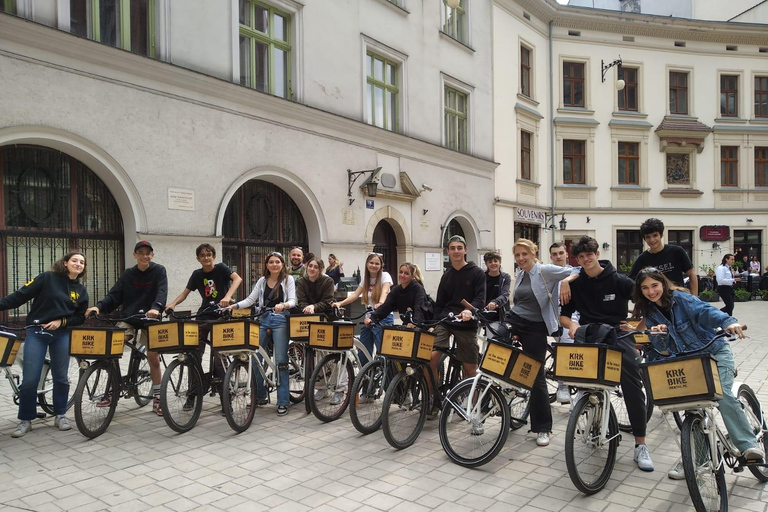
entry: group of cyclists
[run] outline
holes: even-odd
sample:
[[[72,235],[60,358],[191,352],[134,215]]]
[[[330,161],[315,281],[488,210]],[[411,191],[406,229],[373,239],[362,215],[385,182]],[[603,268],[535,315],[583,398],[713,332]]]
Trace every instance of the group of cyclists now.
[[[168,304],[166,268],[153,262],[154,252],[151,242],[139,241],[132,252],[137,264],[126,270],[105,297],[88,309],[88,293],[82,283],[87,265],[84,254],[72,251],[14,293],[0,299],[0,311],[16,308],[32,300],[27,323],[38,321],[40,326],[28,330],[25,343],[17,428],[11,436],[22,437],[31,429],[31,420],[36,417],[36,388],[46,351],[50,352],[56,429],[71,429],[65,414],[68,392],[69,328],[83,324],[91,313],[107,314],[121,306],[125,317],[144,311],[147,317],[159,319],[164,311],[176,309],[192,292],[198,292],[203,302],[197,320],[217,320],[219,312],[208,309],[212,300],[222,311],[258,307],[261,340],[271,344],[278,371],[277,414],[283,416],[289,411],[289,314],[324,314],[333,319],[332,310],[360,300],[371,309],[361,329],[360,340],[371,355],[381,350],[383,327],[394,323],[393,312],[409,313],[409,328],[423,324],[426,318],[446,319],[433,327],[436,349],[455,343],[455,357],[462,363],[464,379],[476,376],[481,355],[474,309],[494,313],[520,341],[524,352],[543,361],[551,335],[561,339],[582,341],[589,324],[608,324],[615,334],[628,329],[629,300],[634,303],[633,317],[642,319],[637,329],[667,332],[667,343],[650,340],[658,354],[674,354],[704,348],[716,359],[724,396],[718,406],[732,440],[747,461],[762,462],[764,455],[732,390],[735,363],[729,345],[722,341],[707,345],[719,327],[743,339],[742,329],[736,319],[697,298],[695,272],[687,289],[682,287],[685,275],[691,275],[693,266],[684,250],[663,243],[664,224],[657,219],[648,219],[639,229],[649,248],[637,260],[628,277],[618,273],[609,260],[600,259],[598,241],[586,235],[571,245],[570,252],[579,266],[569,266],[563,242],[550,246],[551,265],[537,260],[538,246],[527,238],[515,241],[513,256],[517,267],[515,279],[501,270],[501,256],[497,251],[484,254],[486,271],[467,259],[467,241],[460,235],[451,236],[446,247],[450,264],[440,281],[434,301],[426,293],[420,268],[409,261],[398,266],[398,284],[384,269],[383,255],[372,253],[366,258],[364,274],[358,288],[342,301],[334,301],[335,280],[324,272],[324,261],[297,248],[290,250],[288,261],[279,251],[267,254],[260,278],[249,295],[238,303],[231,300],[243,279],[223,263],[216,263],[216,249],[204,243],[195,250],[201,267],[193,272],[183,292]],[[630,337],[613,336],[612,342],[624,349],[621,384],[635,441],[634,460],[642,471],[653,471],[654,467],[645,439],[647,415],[638,354]],[[538,446],[548,446],[552,429],[552,415],[544,368],[536,378],[530,397],[530,426]],[[156,414],[162,415],[159,400],[161,373],[158,354],[148,351]],[[257,406],[269,403],[262,377],[257,373]],[[124,324],[141,344],[147,342],[145,326]],[[433,399],[428,405],[428,417],[437,417],[440,403]],[[335,257],[329,258],[334,275],[343,275],[341,263]],[[435,350],[430,361],[434,375],[442,352]],[[207,341],[210,329],[201,324],[200,341]],[[557,397],[564,403],[571,398],[560,388]],[[668,475],[679,479],[683,469],[675,467]],[[223,368],[217,366],[213,373],[223,377]],[[360,352],[360,365],[365,365],[368,359]],[[206,347],[200,343],[199,358]]]

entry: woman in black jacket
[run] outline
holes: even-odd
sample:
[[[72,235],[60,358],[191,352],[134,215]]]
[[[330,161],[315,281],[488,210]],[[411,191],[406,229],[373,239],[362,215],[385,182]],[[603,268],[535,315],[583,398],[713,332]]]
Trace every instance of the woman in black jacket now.
[[[364,320],[365,325],[369,325],[373,322],[377,322],[386,317],[395,310],[404,315],[409,310],[413,312],[412,319],[414,323],[409,323],[407,327],[413,327],[424,322],[424,309],[427,302],[426,295],[423,285],[423,279],[418,265],[408,262],[400,264],[398,275],[399,286],[392,287],[383,304],[373,311],[369,317]]]
[[[40,325],[28,329],[24,345],[23,378],[19,391],[19,405],[18,418],[20,422],[12,436],[17,438],[25,435],[31,428],[31,420],[36,417],[37,390],[46,352],[50,352],[53,381],[53,405],[55,416],[54,425],[60,430],[69,430],[71,426],[65,415],[70,384],[68,380],[70,328],[84,323],[88,299],[87,291],[80,281],[85,276],[86,260],[82,253],[72,252],[54,263],[51,271],[43,272],[12,294],[0,300],[0,311],[17,308],[33,299],[27,317],[27,325]]]

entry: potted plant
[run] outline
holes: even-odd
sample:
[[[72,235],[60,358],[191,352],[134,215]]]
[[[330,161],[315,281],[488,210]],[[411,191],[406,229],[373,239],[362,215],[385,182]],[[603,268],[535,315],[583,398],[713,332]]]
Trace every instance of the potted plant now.
[[[743,262],[741,261],[735,261],[732,268],[737,269],[738,272],[742,272],[744,269]]]
[[[735,294],[735,302],[746,302],[751,300],[751,293],[748,289],[738,288],[734,290]]]
[[[632,269],[633,265],[634,262],[630,262],[625,264],[621,263],[619,265],[619,269],[620,273],[625,274],[629,274]]]
[[[763,301],[768,301],[768,289],[763,289],[765,290],[759,290],[759,293]]]
[[[716,291],[705,289],[699,293],[699,298],[704,301],[709,302],[718,302],[720,299],[719,295]]]

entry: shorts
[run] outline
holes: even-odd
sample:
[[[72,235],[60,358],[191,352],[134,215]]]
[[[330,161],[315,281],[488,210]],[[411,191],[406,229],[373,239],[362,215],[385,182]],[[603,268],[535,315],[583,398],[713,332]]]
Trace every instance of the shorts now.
[[[434,348],[450,348],[450,335],[453,335],[456,347],[456,356],[459,361],[469,364],[479,364],[479,348],[476,330],[453,329],[449,328],[442,324],[436,326],[434,332],[435,336]]]
[[[148,350],[148,328],[143,328],[137,329],[137,328],[125,322],[118,322],[116,327],[126,329],[125,337],[125,341],[133,343],[136,347],[143,346]]]

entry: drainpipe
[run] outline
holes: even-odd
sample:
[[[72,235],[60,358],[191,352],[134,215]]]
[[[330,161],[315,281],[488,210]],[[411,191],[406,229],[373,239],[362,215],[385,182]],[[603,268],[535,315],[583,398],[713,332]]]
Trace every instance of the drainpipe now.
[[[552,243],[555,243],[555,232],[557,229],[554,222],[555,206],[555,186],[556,182],[555,177],[555,152],[554,129],[554,72],[553,49],[553,20],[550,20],[548,37],[549,43],[549,112],[550,116],[549,131],[550,167],[550,185],[551,199],[550,214],[552,218],[552,225],[556,227],[552,231]]]

